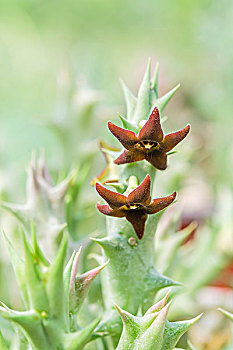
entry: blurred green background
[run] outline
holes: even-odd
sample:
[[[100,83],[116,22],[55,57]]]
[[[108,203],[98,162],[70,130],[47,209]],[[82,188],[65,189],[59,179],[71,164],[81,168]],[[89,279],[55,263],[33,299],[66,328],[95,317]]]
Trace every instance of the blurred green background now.
[[[233,71],[233,2],[229,0],[216,1],[204,0],[189,1],[185,0],[168,1],[148,0],[144,1],[122,0],[115,1],[103,0],[92,0],[82,1],[2,0],[0,7],[0,119],[0,192],[3,199],[22,203],[25,197],[25,171],[33,150],[44,148],[48,167],[60,179],[73,167],[82,166],[86,157],[92,165],[85,180],[84,195],[80,202],[82,207],[85,198],[96,196],[89,184],[94,175],[98,174],[104,165],[103,157],[98,156],[98,138],[103,137],[110,142],[114,142],[107,130],[105,121],[109,119],[116,120],[118,113],[126,113],[119,77],[123,79],[135,94],[147,64],[148,56],[152,58],[153,67],[159,61],[161,95],[180,82],[182,86],[166,110],[169,120],[164,127],[168,131],[180,129],[189,121],[193,127],[187,145],[183,146],[181,154],[175,155],[177,168],[167,169],[166,176],[160,174],[161,181],[156,193],[162,195],[185,185],[187,190],[185,195],[190,211],[185,215],[198,220],[200,213],[205,218],[214,211],[215,228],[229,222],[232,189]],[[80,236],[84,237],[96,229],[97,215],[93,217],[94,209],[93,205],[86,216],[93,221],[81,223]],[[171,156],[171,164],[175,163]],[[216,210],[221,205],[221,210]]]
[[[60,157],[54,150],[57,146],[55,137],[43,125],[53,115],[57,98],[58,73],[62,70],[69,70],[77,86],[86,84],[93,89],[102,90],[102,102],[105,107],[114,106],[116,112],[124,111],[120,86],[118,78],[122,77],[135,92],[144,70],[147,59],[150,55],[154,62],[159,61],[161,68],[160,81],[164,91],[179,82],[183,85],[176,99],[189,106],[189,113],[194,112],[192,133],[208,139],[215,167],[213,171],[218,180],[227,181],[230,177],[228,170],[229,155],[233,152],[230,143],[232,138],[233,92],[233,21],[233,1],[188,1],[184,0],[172,1],[162,1],[148,0],[143,2],[127,1],[90,0],[86,1],[69,0],[65,1],[2,0],[0,15],[0,60],[1,64],[0,75],[1,80],[0,89],[1,103],[0,107],[1,121],[1,161],[14,168],[22,162],[26,165],[31,149],[45,147],[47,155],[52,159]],[[181,109],[173,118],[173,122],[178,124],[179,114],[183,113]],[[207,122],[211,122],[211,128],[202,128]]]

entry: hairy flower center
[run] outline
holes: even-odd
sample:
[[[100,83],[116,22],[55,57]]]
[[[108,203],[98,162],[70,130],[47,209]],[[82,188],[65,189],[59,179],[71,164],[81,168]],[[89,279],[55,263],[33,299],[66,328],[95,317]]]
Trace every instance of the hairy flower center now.
[[[149,151],[157,147],[158,146],[158,142],[153,141],[149,140],[142,140],[144,141],[140,141],[136,144],[136,148],[143,150]]]
[[[131,204],[127,204],[123,207],[127,210],[137,210],[143,208],[143,205],[139,203],[135,203]]]

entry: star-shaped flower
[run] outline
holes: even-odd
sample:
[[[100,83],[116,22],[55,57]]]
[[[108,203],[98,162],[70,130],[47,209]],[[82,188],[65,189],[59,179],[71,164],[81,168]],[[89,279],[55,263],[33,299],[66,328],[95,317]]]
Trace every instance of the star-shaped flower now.
[[[143,236],[145,228],[145,223],[148,217],[148,214],[154,214],[162,210],[172,203],[176,196],[176,192],[169,196],[152,200],[150,195],[151,189],[151,182],[150,177],[151,176],[147,175],[141,184],[127,195],[120,194],[107,189],[98,183],[96,185],[96,189],[99,194],[109,205],[101,205],[97,202],[97,209],[102,213],[109,216],[119,217],[120,218],[124,217],[132,224],[135,232],[140,240]]]
[[[129,130],[121,128],[110,122],[108,124],[109,129],[114,136],[119,140],[126,150],[114,161],[117,164],[121,164],[130,163],[146,159],[149,162],[156,168],[160,170],[165,170],[167,167],[167,152],[171,151],[174,147],[186,137],[189,132],[190,128],[189,124],[184,128],[176,132],[169,134],[164,137],[160,122],[159,108],[155,107],[146,123],[141,129],[138,134]]]

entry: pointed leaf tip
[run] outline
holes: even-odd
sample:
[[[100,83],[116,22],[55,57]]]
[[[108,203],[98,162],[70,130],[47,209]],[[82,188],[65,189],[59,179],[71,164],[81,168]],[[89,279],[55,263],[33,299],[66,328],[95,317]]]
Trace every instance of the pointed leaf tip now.
[[[231,320],[233,321],[233,314],[221,308],[218,308],[217,310],[224,314],[226,316]]]
[[[115,303],[114,302],[114,306],[122,317],[123,314],[123,309],[122,309]]]
[[[105,263],[100,266],[97,266],[97,267],[82,274],[76,277],[76,288],[78,284],[78,282],[80,283],[80,287],[79,291],[80,295],[82,293],[82,289],[85,293],[89,290],[90,285],[97,275],[106,267],[110,260],[108,259]]]
[[[132,322],[135,318],[136,320],[136,317],[132,315],[118,306],[117,304],[114,304],[114,306],[120,315],[123,322],[125,326],[128,324],[132,325]]]
[[[167,315],[167,314],[172,303],[172,300],[171,300],[161,309],[160,313],[165,314],[163,315]]]
[[[193,325],[203,316],[204,312],[200,314],[191,320],[189,321],[191,321],[191,325]]]
[[[98,267],[101,272],[108,264],[109,264],[110,260],[109,258],[107,261]]]
[[[169,290],[163,299],[159,301],[159,302],[155,304],[151,307],[149,308],[145,314],[145,315],[159,311],[165,306],[169,297],[171,290]]]
[[[156,319],[158,320],[156,321],[166,321],[168,312],[172,302],[172,300],[170,300],[170,302],[166,305],[163,307],[162,308],[159,312],[159,313]]]
[[[99,239],[98,238],[90,237],[90,239],[101,246],[105,251],[110,250],[111,250],[116,247],[115,246],[114,242],[113,242],[107,238],[103,238]]]
[[[78,262],[79,260],[80,255],[82,248],[81,246],[78,251],[74,255],[74,257],[71,270],[70,279],[69,290],[71,289],[75,282],[75,277],[77,273]]]
[[[156,103],[155,104],[158,108],[160,112],[161,115],[163,111],[164,110],[168,103],[174,95],[179,88],[180,88],[180,84],[177,84],[175,87],[164,95],[157,99]]]
[[[71,312],[77,314],[78,311],[83,303],[86,296],[93,281],[96,277],[103,269],[108,263],[110,261],[108,261],[102,265],[95,268],[80,275],[76,275],[76,273],[73,274],[72,277],[73,280],[71,281],[69,293],[69,308]]]
[[[181,336],[189,330],[191,326],[195,324],[201,317],[204,314],[201,314],[196,317],[190,320],[181,321],[177,322],[167,322],[165,327],[164,340],[164,344],[163,342],[164,349],[173,349],[176,345]]]

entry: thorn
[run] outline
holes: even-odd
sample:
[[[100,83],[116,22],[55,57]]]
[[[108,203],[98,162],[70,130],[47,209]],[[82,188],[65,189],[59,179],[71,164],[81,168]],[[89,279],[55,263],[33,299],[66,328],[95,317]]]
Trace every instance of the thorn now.
[[[170,289],[162,300],[161,300],[150,308],[149,308],[145,314],[145,315],[159,311],[165,306],[169,297],[171,291]]]
[[[75,255],[74,260],[72,266],[70,280],[69,291],[70,291],[72,287],[75,282],[75,278],[76,276],[78,263],[80,255],[82,248],[81,246],[78,251]]]

